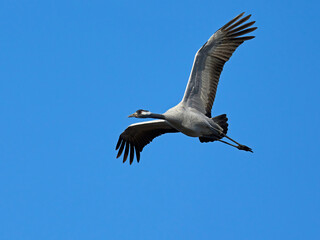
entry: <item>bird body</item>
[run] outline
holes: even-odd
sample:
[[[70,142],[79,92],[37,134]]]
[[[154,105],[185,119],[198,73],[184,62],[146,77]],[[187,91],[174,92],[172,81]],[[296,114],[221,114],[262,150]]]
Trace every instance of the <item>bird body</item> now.
[[[184,106],[182,103],[168,110],[168,111],[163,114],[168,124],[182,133],[188,136],[193,137],[198,137],[211,135],[218,134],[224,130],[210,118],[209,118],[202,113],[193,108]]]
[[[236,48],[246,41],[255,37],[253,36],[242,36],[253,31],[257,28],[251,27],[255,22],[244,23],[249,19],[251,15],[242,18],[244,12],[230,21],[213,34],[205,44],[196,53],[193,65],[185,92],[182,101],[162,114],[158,114],[145,110],[140,109],[128,117],[145,118],[154,118],[159,120],[154,120],[130,125],[120,136],[116,146],[118,152],[117,159],[124,152],[123,162],[125,162],[130,152],[130,165],[133,161],[135,152],[138,163],[140,159],[140,154],[145,146],[151,142],[154,138],[166,133],[173,133],[180,132],[191,137],[198,137],[201,142],[208,142],[219,141],[228,144],[241,150],[253,152],[250,147],[240,144],[226,135],[228,130],[228,119],[225,114],[211,118],[211,110],[215,97],[219,79],[225,63],[229,60]],[[231,143],[221,139],[225,137],[234,143]]]

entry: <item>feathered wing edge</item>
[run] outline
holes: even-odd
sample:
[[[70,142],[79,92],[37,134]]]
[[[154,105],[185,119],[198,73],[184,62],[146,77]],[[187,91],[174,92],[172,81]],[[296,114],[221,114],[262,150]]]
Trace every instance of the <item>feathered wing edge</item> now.
[[[199,50],[196,55],[190,77],[183,100],[186,103],[207,115],[209,117],[211,117],[211,111],[215,96],[221,72],[222,72],[224,65],[230,58],[237,47],[241,45],[244,41],[249,40],[254,38],[254,36],[242,36],[257,29],[257,27],[250,27],[256,22],[254,21],[246,23],[252,15],[241,18],[245,13],[241,13],[222,27],[214,34],[209,39]]]
[[[155,120],[151,121],[143,122],[130,125],[120,136],[116,146],[116,150],[118,150],[117,158],[119,158],[124,150],[123,162],[125,162],[130,152],[130,164],[132,164],[134,157],[134,151],[136,154],[137,162],[141,161],[140,160],[140,154],[145,146],[151,142],[155,138],[163,134],[168,133],[173,133],[178,131],[170,126],[165,120]]]

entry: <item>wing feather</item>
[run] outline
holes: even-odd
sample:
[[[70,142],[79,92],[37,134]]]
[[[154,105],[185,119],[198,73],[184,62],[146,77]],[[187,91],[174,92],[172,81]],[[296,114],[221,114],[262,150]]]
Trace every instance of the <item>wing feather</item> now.
[[[207,116],[211,118],[211,110],[215,97],[220,76],[223,69],[224,65],[230,58],[236,49],[245,41],[254,38],[254,36],[242,36],[258,29],[255,27],[251,27],[256,21],[245,23],[251,16],[251,15],[241,18],[245,13],[241,13],[221,28],[214,34],[210,38],[199,50],[196,55],[194,61],[188,84],[186,88],[182,103],[190,107],[194,108],[203,113]]]
[[[116,146],[116,150],[119,150],[116,158],[119,158],[124,150],[123,163],[127,160],[129,154],[130,164],[132,164],[134,157],[134,152],[136,152],[136,156],[138,163],[140,160],[140,154],[145,146],[151,142],[155,138],[163,134],[168,133],[173,133],[178,131],[170,126],[165,120],[155,120],[151,121],[143,122],[130,125],[120,136]]]

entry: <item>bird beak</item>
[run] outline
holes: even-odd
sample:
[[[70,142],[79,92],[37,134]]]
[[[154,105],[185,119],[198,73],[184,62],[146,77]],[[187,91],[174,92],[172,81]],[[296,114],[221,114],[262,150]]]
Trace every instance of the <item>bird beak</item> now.
[[[136,117],[136,113],[134,113],[130,115],[129,114],[128,118]]]

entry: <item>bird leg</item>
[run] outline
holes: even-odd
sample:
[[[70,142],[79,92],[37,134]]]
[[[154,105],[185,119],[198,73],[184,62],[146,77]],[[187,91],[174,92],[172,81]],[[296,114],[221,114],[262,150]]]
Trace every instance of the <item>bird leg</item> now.
[[[231,138],[226,135],[223,136],[227,138],[230,140],[238,145],[238,146],[232,144],[222,140],[219,140],[219,141],[227,144],[234,147],[238,148],[240,150],[249,151],[253,153],[252,149],[247,146],[241,144],[237,142]]]
[[[228,145],[232,146],[236,148],[237,148],[239,147],[228,142],[224,141],[220,139],[217,140]]]

